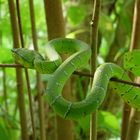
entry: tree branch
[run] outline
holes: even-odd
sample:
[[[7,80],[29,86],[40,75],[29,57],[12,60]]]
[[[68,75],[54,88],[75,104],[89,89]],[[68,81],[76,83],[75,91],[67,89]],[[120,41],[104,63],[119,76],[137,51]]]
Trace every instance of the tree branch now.
[[[123,80],[115,78],[111,78],[110,81],[122,83],[135,86],[138,87],[140,87],[140,84],[136,83]],[[19,68],[17,67],[22,68],[23,68],[25,67],[19,64],[0,64],[1,69],[2,68],[6,67],[11,68],[17,68],[15,67]],[[91,76],[91,78],[95,76],[91,75],[93,74],[87,73],[76,71],[75,70],[73,74],[76,75],[88,77],[90,78]]]

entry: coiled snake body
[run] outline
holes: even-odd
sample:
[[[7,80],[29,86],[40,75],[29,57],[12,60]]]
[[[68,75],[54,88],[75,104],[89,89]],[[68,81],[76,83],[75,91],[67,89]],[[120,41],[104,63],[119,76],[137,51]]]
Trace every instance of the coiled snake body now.
[[[123,69],[117,65],[112,63],[105,63],[99,66],[95,72],[93,82],[90,90],[85,99],[81,101],[77,102],[72,102],[64,99],[61,93],[64,85],[74,71],[86,65],[91,55],[91,51],[88,45],[81,41],[74,39],[59,38],[53,40],[49,42],[46,48],[47,56],[47,60],[44,59],[38,52],[29,50],[22,48],[13,50],[13,54],[16,60],[25,67],[29,68],[33,68],[42,73],[52,73],[52,76],[48,83],[45,96],[46,99],[50,105],[55,111],[57,113],[61,116],[68,119],[78,119],[83,116],[84,116],[93,112],[100,106],[104,99],[106,95],[108,85],[111,78],[114,77],[121,79],[131,81]],[[112,85],[117,92],[127,103],[135,108],[140,109],[140,93],[139,89],[133,86],[124,84],[118,84],[116,83]],[[63,53],[70,53],[71,55],[63,63],[59,54]]]

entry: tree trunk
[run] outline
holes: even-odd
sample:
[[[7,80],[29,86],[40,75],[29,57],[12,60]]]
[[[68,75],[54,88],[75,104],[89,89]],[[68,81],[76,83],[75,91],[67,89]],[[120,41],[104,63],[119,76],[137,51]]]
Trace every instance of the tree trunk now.
[[[46,136],[45,121],[44,106],[44,104],[43,97],[41,96],[43,88],[42,89],[43,84],[41,80],[41,76],[37,71],[36,73],[36,86],[38,98],[37,99],[39,107],[38,108],[39,119],[40,125],[40,140],[46,140]],[[36,23],[34,9],[33,0],[29,0],[30,12],[30,19],[31,23],[32,35],[34,50],[38,51],[37,33],[36,28]]]
[[[65,37],[65,25],[62,10],[61,0],[44,0],[45,8],[46,18],[48,33],[48,39],[50,40],[59,37]],[[74,139],[72,131],[72,127],[73,127],[72,121],[68,120],[65,120],[58,116],[56,116],[57,130],[57,139],[60,140],[72,140]],[[63,90],[63,93],[64,97],[69,99],[70,94],[71,92],[71,90],[70,79],[65,86]]]
[[[133,49],[139,49],[140,47],[140,42],[139,38],[140,34],[140,0],[135,0],[134,14],[133,19],[133,26],[132,35],[131,42],[130,51],[133,51]],[[133,109],[131,109],[130,117],[130,121],[129,122],[127,135],[125,140],[137,140],[138,138],[139,131],[140,125],[140,112]],[[140,79],[139,78],[135,79],[139,81],[137,82],[140,82]]]
[[[22,69],[20,68],[16,68],[16,78],[17,84],[18,100],[18,105],[19,109],[20,119],[21,130],[22,140],[28,140],[28,137],[27,122],[25,108],[25,104],[23,90],[23,84]],[[12,29],[13,37],[13,46],[16,48],[20,47],[19,38],[19,36],[17,24],[16,15],[14,1],[12,0],[8,0],[9,7],[10,17]]]

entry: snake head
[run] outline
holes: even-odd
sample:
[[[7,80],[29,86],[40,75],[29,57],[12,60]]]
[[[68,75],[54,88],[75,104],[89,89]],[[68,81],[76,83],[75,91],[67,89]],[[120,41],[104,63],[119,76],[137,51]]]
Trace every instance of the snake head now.
[[[25,48],[16,48],[18,49],[13,49],[11,50],[14,58],[16,62],[17,62],[27,68],[34,69],[34,61],[36,57],[41,57],[39,58],[43,59],[39,53],[33,50],[29,50]]]

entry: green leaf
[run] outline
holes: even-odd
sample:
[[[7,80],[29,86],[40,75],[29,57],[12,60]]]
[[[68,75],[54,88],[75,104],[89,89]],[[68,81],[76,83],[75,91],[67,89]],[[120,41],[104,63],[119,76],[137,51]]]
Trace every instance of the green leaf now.
[[[109,17],[103,13],[101,13],[100,18],[99,25],[99,29],[101,33],[108,43],[109,46],[112,42],[113,42],[114,38],[115,33],[114,35],[114,29],[113,22],[110,17]]]
[[[68,1],[69,0],[63,0],[64,3]]]
[[[10,140],[9,135],[8,137],[8,133],[6,133],[6,131],[4,127],[0,124],[0,136],[2,140]]]
[[[85,17],[87,12],[86,11],[85,9],[86,7],[82,5],[77,5],[79,6],[71,6],[69,7],[67,15],[68,15],[68,19],[72,25],[76,25],[80,23],[84,20]]]
[[[98,127],[99,131],[101,129],[113,134],[113,135],[118,136],[119,134],[120,129],[119,125],[119,121],[117,117],[109,112],[105,111],[101,111],[101,109],[98,113]],[[87,115],[87,116],[78,120],[78,124],[79,128],[78,126],[77,130],[80,130],[81,127],[83,133],[85,133],[89,130],[90,120],[90,115]]]
[[[18,130],[13,127],[18,127],[16,126],[18,125],[14,126],[16,125],[14,124],[13,121],[12,119],[10,123],[8,119],[7,121],[6,118],[2,119],[4,118],[0,118],[0,138],[3,140],[14,140],[18,139],[18,136],[19,130]],[[12,125],[11,127],[11,122],[13,124],[15,125]]]
[[[90,119],[90,115],[88,115],[84,117],[79,119],[78,122],[80,128],[82,128],[83,132],[87,132],[89,129]]]
[[[115,115],[114,115],[109,112],[103,111],[99,111],[98,114],[98,122],[99,126],[98,124],[99,129],[103,129],[107,131],[109,131],[113,134],[115,135],[119,135],[119,122]]]
[[[100,17],[99,26],[99,30],[102,36],[101,43],[101,45],[99,51],[101,55],[101,56],[106,57],[109,51],[111,45],[114,40],[115,34],[114,30],[115,32],[115,30],[112,19],[110,17],[103,13],[101,13]]]
[[[12,59],[12,54],[10,49],[3,47],[1,47],[0,50],[0,57],[1,55],[0,59],[0,63],[5,63],[12,62],[13,58]]]
[[[131,51],[133,52],[129,52],[125,53],[124,58],[124,68],[132,72],[134,75],[139,76],[140,76],[140,50],[138,49],[136,50]]]
[[[133,2],[134,4],[133,0],[131,0],[123,1],[121,0],[116,3],[116,8],[117,12],[120,16],[120,22],[123,29],[129,37],[130,35],[131,37],[132,22],[131,24],[132,18],[133,14],[132,16],[133,11],[132,13],[133,9]]]
[[[120,48],[116,54],[114,58],[114,60],[115,62],[128,51],[128,48],[126,47],[122,47],[124,48]]]
[[[86,30],[84,29],[79,29],[73,32],[71,32],[65,36],[68,38],[74,38],[72,39],[76,38],[76,34],[77,36],[78,34],[86,32]]]

